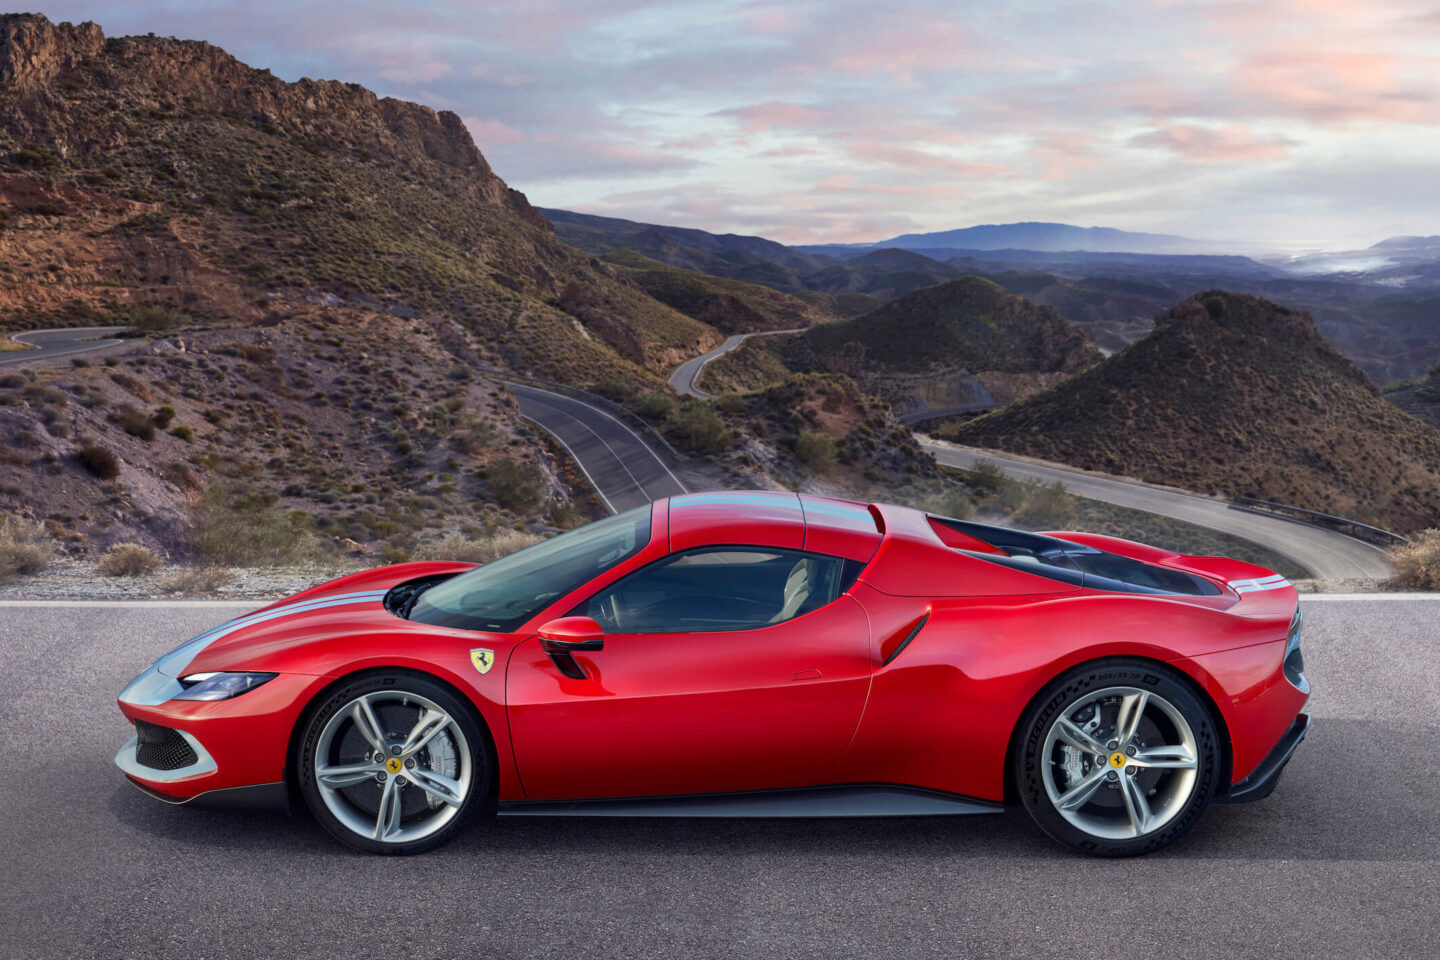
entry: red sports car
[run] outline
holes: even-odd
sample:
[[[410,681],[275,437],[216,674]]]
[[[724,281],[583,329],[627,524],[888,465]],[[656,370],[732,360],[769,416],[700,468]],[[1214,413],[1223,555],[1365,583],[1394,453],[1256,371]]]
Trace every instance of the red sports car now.
[[[1018,801],[1055,840],[1091,854],[1122,855],[1156,850],[1184,835],[1209,804],[1266,797],[1308,727],[1297,593],[1281,575],[1235,560],[1180,555],[1128,541],[1080,533],[1037,534],[936,516],[913,509],[774,492],[720,492],[680,496],[605,519],[485,565],[413,562],[346,576],[210,630],[165,655],[119,694],[120,709],[136,730],[115,761],[137,787],[163,801],[288,802],[297,796],[338,839],[372,853],[414,853],[445,843],[482,809],[505,815],[755,817],[942,815],[992,812]]]

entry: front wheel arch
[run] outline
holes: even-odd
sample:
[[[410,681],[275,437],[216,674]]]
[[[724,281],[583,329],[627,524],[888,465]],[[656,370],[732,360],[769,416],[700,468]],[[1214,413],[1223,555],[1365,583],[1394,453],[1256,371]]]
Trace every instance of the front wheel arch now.
[[[1156,658],[1130,655],[1096,657],[1068,666],[1045,677],[1015,717],[1004,758],[1003,803],[1008,806],[1019,805],[1020,799],[1014,773],[1014,757],[1021,735],[1022,722],[1030,713],[1039,697],[1059,676],[1072,670],[1091,667],[1106,662],[1125,661],[1163,666],[1178,675],[1209,713],[1219,733],[1220,759],[1216,796],[1230,791],[1233,764],[1233,751],[1230,731],[1223,714],[1209,692],[1193,675],[1173,664]]]
[[[304,799],[300,792],[296,760],[301,741],[314,713],[336,688],[373,674],[407,674],[441,686],[454,695],[471,715],[481,733],[491,768],[497,775],[492,776],[481,812],[488,815],[493,813],[498,802],[499,780],[498,755],[493,733],[481,712],[461,689],[441,676],[411,667],[376,667],[372,666],[339,675],[313,693],[299,714],[291,730],[285,753],[284,781],[291,812],[305,809]]]

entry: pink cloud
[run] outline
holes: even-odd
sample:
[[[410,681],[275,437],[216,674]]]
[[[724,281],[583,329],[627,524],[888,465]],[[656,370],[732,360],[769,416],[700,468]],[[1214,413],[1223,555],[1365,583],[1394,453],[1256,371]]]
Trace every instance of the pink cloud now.
[[[914,148],[861,139],[850,146],[850,152],[857,159],[867,163],[888,165],[919,172],[939,172],[968,177],[993,177],[1007,172],[1007,167],[998,164],[962,161]]]
[[[405,84],[428,83],[449,75],[452,71],[449,64],[439,61],[433,61],[410,64],[391,61],[389,65],[384,66],[377,72],[380,77],[391,82]]]
[[[825,112],[796,104],[779,101],[770,101],[751,105],[717,111],[712,116],[731,118],[738,121],[741,131],[748,134],[782,128],[810,130],[820,126],[825,118]]]
[[[1259,137],[1242,125],[1215,127],[1178,124],[1159,128],[1133,137],[1128,142],[1134,146],[1169,150],[1188,160],[1209,163],[1259,162],[1281,160],[1286,156],[1286,148],[1295,142],[1282,136]]]
[[[1384,53],[1316,50],[1304,39],[1297,40],[1290,48],[1274,49],[1240,63],[1231,76],[1236,96],[1257,98],[1279,112],[1293,114],[1320,124],[1385,121],[1404,123],[1432,123],[1440,119],[1439,100],[1432,66],[1423,80],[1402,81],[1397,74],[1398,60]]]
[[[462,118],[472,137],[483,150],[487,145],[500,144],[519,144],[527,142],[527,137],[523,132],[501,122],[490,120],[484,121],[472,116],[466,116]]]

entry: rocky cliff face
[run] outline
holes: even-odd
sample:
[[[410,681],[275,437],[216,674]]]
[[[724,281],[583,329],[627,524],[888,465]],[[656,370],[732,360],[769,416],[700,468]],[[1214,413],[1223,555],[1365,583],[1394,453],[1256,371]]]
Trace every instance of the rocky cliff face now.
[[[99,83],[117,97],[166,113],[185,111],[226,116],[329,150],[345,149],[357,158],[437,177],[458,193],[505,207],[537,227],[549,230],[549,225],[519,191],[512,190],[491,170],[460,118],[454,113],[391,98],[382,98],[358,84],[305,79],[292,84],[244,64],[208,42],[146,37],[106,39],[96,23],[55,24],[38,14],[0,16],[0,88],[8,94],[0,104],[0,120],[16,140],[44,145],[63,160],[114,151],[146,133],[120,111],[87,109],[96,103],[84,93]]]

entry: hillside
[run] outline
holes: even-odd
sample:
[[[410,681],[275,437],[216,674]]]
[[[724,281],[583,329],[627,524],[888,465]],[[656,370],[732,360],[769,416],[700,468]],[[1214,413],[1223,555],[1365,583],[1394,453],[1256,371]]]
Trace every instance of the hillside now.
[[[807,327],[837,318],[816,304],[758,285],[669,266],[629,250],[621,250],[602,256],[603,261],[621,268],[624,274],[651,297],[726,334]]]
[[[1364,373],[1336,352],[1316,331],[1311,316],[1250,296],[1214,290],[1189,298],[1158,318],[1154,332],[1106,360],[1037,395],[956,428],[949,435],[961,443],[1009,451],[1206,492],[1253,496],[1354,517],[1404,532],[1434,526],[1440,514],[1440,432],[1386,402]]]
[[[1435,365],[1424,376],[1387,385],[1383,390],[1384,397],[1405,412],[1434,426],[1440,427],[1440,365]]]
[[[627,249],[668,265],[764,285],[785,292],[797,292],[806,288],[800,277],[818,269],[828,262],[828,258],[811,256],[763,238],[730,234],[718,235],[695,229],[658,225],[554,209],[544,209],[540,211],[550,221],[560,238],[579,249],[598,256]]]
[[[456,114],[375,95],[357,84],[306,80],[291,84],[245,65],[209,43],[147,37],[105,38],[96,24],[53,24],[38,14],[0,17],[0,322],[7,326],[124,320],[140,304],[176,306],[197,320],[246,324],[316,297],[408,316],[457,320],[489,361],[573,382],[620,376],[648,380],[676,361],[718,341],[717,332],[652,300],[615,270],[567,247],[526,199],[494,174]]]
[[[1083,330],[1068,323],[1053,308],[1038,306],[1012,294],[991,281],[973,276],[921,289],[890,302],[862,317],[818,328],[775,348],[784,351],[794,369],[817,368],[853,376],[896,404],[904,397],[919,399],[931,410],[987,402],[1009,402],[1099,359],[1100,354]]]
[[[41,15],[0,16],[0,332],[46,326],[132,324],[144,334],[131,349],[94,363],[81,359],[0,375],[0,512],[43,522],[65,551],[85,554],[127,539],[197,560],[292,561],[318,552],[401,558],[428,536],[574,523],[596,509],[581,477],[518,412],[495,372],[507,370],[577,383],[606,382],[660,390],[668,367],[721,341],[720,332],[651,298],[620,268],[588,257],[557,239],[546,220],[493,172],[457,116],[334,81],[283,82],[207,43],[148,37],[107,38],[95,24],[53,24]]]

